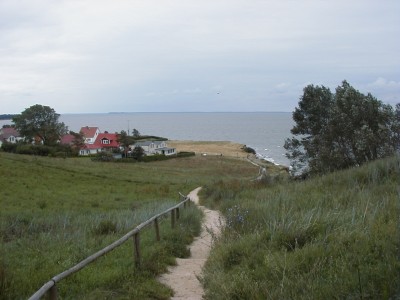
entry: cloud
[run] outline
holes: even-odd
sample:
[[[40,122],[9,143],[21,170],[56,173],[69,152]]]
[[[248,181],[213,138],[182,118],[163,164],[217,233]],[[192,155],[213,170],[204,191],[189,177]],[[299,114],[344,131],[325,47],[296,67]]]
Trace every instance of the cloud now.
[[[382,77],[378,77],[374,82],[370,84],[370,86],[379,88],[396,89],[400,89],[400,81],[388,80]]]
[[[369,0],[339,1],[265,1],[225,0],[183,1],[173,0],[166,2],[158,0],[137,1],[73,0],[18,0],[1,0],[0,8],[0,103],[9,103],[4,113],[20,112],[30,103],[44,102],[62,112],[91,112],[93,107],[106,111],[134,111],[138,107],[149,112],[154,107],[166,107],[171,110],[221,110],[224,103],[228,109],[246,110],[249,105],[255,110],[275,109],[289,112],[296,103],[304,82],[327,85],[337,84],[346,79],[374,90],[395,89],[400,81],[400,43],[397,38],[400,34],[399,18],[400,2],[392,0],[381,2]],[[220,92],[217,103],[212,97]],[[383,77],[371,84],[371,78]],[[151,97],[152,101],[143,101]]]

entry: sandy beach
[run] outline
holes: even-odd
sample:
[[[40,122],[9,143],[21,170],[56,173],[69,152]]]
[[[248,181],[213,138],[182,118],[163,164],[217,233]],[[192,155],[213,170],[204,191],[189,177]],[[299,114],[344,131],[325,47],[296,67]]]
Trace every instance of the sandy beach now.
[[[221,155],[230,157],[245,158],[249,155],[242,149],[245,145],[228,141],[182,141],[172,140],[168,142],[168,146],[171,147],[176,148],[177,152],[194,152],[198,155]]]
[[[245,145],[243,144],[227,141],[191,141],[187,140],[185,141],[171,140],[167,142],[169,148],[170,147],[176,148],[177,152],[194,152],[198,155],[202,155],[217,156],[221,155],[227,157],[236,158],[249,161],[255,165],[266,168],[269,173],[275,173],[275,174],[283,172],[283,173],[287,174],[288,170],[287,166],[279,166],[266,160],[260,158],[253,154],[248,153],[243,150]]]

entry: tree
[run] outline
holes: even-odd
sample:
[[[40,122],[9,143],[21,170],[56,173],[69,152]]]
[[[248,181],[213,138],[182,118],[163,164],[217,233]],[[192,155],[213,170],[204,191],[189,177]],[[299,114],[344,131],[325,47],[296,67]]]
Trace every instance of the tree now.
[[[291,161],[292,170],[294,174],[303,174],[324,173],[356,165],[360,165],[368,161],[387,156],[394,152],[398,143],[396,139],[396,129],[399,125],[392,107],[384,104],[370,94],[365,95],[356,90],[344,80],[341,86],[336,87],[336,93],[332,94],[328,88],[310,85],[305,88],[299,103],[299,107],[294,110],[293,117],[296,124],[290,132],[295,136],[286,140],[284,147],[287,151],[287,156]]]
[[[73,131],[70,131],[70,134],[75,137],[74,138],[72,142],[72,147],[77,150],[81,149],[85,144],[85,138],[82,132],[77,133]]]
[[[13,117],[13,121],[15,125],[15,128],[19,131],[21,135],[28,139],[32,141],[38,138],[42,141],[44,145],[52,145],[59,141],[60,137],[67,132],[67,128],[64,123],[58,121],[60,115],[56,113],[54,109],[53,109],[48,106],[44,106],[37,104],[26,109],[19,115]]]
[[[325,145],[326,142],[322,141],[323,134],[329,121],[330,113],[333,102],[333,96],[330,90],[322,85],[322,87],[310,85],[303,89],[303,95],[299,102],[299,106],[293,113],[293,119],[297,124],[292,128],[291,133],[297,136],[301,136],[301,139],[295,138],[287,139],[284,146],[288,151],[287,156],[291,161],[291,165],[293,169],[294,173],[308,173],[310,169],[315,169],[320,161],[325,160],[329,155],[329,151]]]
[[[133,137],[135,138],[139,138],[141,136],[139,131],[137,129],[133,129],[132,134]]]
[[[136,146],[133,150],[132,153],[132,157],[137,160],[140,160],[144,155],[144,149],[141,147],[140,146]]]
[[[134,137],[128,135],[126,131],[122,130],[118,135],[118,142],[124,149],[124,156],[127,157],[127,154],[131,145],[132,145],[136,142],[135,141]]]

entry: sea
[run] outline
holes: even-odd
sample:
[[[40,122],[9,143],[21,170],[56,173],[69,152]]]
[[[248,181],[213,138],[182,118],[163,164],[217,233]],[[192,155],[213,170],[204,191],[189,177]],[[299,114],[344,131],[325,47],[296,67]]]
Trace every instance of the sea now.
[[[244,144],[254,149],[258,156],[279,165],[289,166],[289,162],[285,155],[284,142],[286,138],[290,137],[290,130],[293,126],[292,113],[284,112],[217,112],[213,113],[207,112],[180,112],[170,113],[138,112],[136,113],[103,113],[81,114],[62,114],[59,119],[72,131],[79,132],[80,128],[86,126],[92,126],[99,127],[100,131],[117,132],[123,130],[131,132],[136,128],[142,135],[151,135],[165,137],[172,140],[215,141],[230,141]],[[0,125],[11,124],[11,120],[6,121],[0,121]]]

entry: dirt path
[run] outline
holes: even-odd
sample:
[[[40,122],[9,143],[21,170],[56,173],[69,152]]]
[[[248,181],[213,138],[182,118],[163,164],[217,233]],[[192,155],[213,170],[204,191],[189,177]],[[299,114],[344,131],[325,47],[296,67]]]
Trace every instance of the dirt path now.
[[[167,273],[159,277],[159,281],[164,284],[171,287],[174,292],[174,296],[170,299],[202,299],[204,292],[198,278],[201,275],[202,269],[206,261],[210,251],[212,242],[212,236],[220,234],[221,222],[222,219],[218,211],[210,210],[202,206],[198,207],[203,210],[205,217],[203,222],[201,234],[194,241],[190,246],[191,257],[184,259],[177,258],[177,265],[169,268]],[[201,188],[201,186],[193,191],[188,195],[192,201],[198,205],[199,201],[198,195],[197,195]]]

